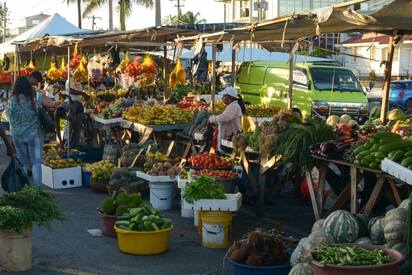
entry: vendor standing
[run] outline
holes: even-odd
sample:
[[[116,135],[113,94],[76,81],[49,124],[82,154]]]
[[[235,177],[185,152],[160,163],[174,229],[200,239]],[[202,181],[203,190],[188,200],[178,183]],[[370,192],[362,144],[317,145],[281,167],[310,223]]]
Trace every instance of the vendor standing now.
[[[211,123],[215,123],[220,124],[220,136],[222,139],[231,140],[232,137],[242,131],[242,125],[241,120],[243,113],[244,107],[243,102],[238,96],[237,90],[233,87],[227,87],[218,94],[222,96],[222,100],[226,106],[226,108],[222,114],[218,115],[214,115],[210,116],[209,121]]]

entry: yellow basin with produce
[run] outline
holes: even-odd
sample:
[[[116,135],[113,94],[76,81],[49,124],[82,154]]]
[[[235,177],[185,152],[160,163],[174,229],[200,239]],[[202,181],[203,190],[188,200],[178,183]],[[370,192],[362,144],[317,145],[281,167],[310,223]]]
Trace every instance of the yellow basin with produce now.
[[[173,226],[167,229],[155,231],[134,231],[126,230],[119,228],[115,226],[115,231],[117,232],[118,244],[119,250],[126,253],[130,254],[139,255],[148,255],[159,254],[164,252],[168,250],[169,246],[169,242],[170,234],[173,228]]]

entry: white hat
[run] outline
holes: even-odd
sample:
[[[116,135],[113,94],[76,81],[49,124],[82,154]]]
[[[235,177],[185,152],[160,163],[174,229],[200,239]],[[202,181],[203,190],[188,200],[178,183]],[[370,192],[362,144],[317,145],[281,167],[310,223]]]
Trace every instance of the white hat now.
[[[233,87],[227,87],[222,91],[218,93],[218,94],[222,96],[228,95],[232,97],[237,98],[238,94],[236,89]]]

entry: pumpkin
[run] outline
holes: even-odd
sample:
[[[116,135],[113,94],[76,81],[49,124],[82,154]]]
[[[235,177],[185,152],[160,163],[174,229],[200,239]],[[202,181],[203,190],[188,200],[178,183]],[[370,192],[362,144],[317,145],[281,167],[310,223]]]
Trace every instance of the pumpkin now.
[[[356,244],[364,245],[364,244],[368,245],[372,245],[373,244],[370,238],[366,237],[362,237],[357,239],[353,242]]]
[[[379,217],[374,217],[370,219],[367,226],[368,233],[369,237],[371,233],[371,229],[373,225],[378,219],[383,218],[382,216],[377,216]]]
[[[408,199],[406,199],[402,201],[398,208],[402,208],[408,210],[410,200]]]
[[[317,231],[313,232],[309,235],[304,247],[302,262],[308,262],[312,261],[312,251],[319,247],[320,244],[330,244],[335,242],[331,234],[328,233],[323,230],[319,231]]]
[[[288,274],[289,275],[313,275],[314,273],[313,269],[311,265],[306,263],[299,263],[292,268]]]
[[[384,247],[396,250],[397,251],[403,255],[406,256],[407,254],[407,248],[406,244],[402,242],[390,241],[384,245]]]
[[[324,228],[326,232],[330,234],[337,243],[350,243],[354,241],[354,240],[358,238],[359,229],[357,221],[351,213],[347,211],[343,210],[338,210],[331,213],[326,219],[324,223]]]
[[[363,214],[354,214],[354,216],[356,220],[358,225],[359,231],[358,237],[363,237],[368,236],[368,230],[367,228],[369,219],[367,215]]]
[[[388,242],[391,241],[404,241],[405,239],[407,227],[407,213],[408,211],[402,208],[395,208],[387,212],[383,221],[384,233],[385,240]]]
[[[320,219],[318,220],[313,224],[311,232],[319,231],[323,229],[323,226],[325,219]]]
[[[384,237],[384,233],[383,222],[384,218],[378,218],[373,224],[371,230],[370,237],[373,243],[374,244],[376,245],[383,244],[385,239]]]
[[[290,258],[290,262],[291,266],[294,266],[300,263],[302,263],[304,250],[306,245],[307,239],[309,238],[302,238],[298,243],[298,244],[294,250]]]

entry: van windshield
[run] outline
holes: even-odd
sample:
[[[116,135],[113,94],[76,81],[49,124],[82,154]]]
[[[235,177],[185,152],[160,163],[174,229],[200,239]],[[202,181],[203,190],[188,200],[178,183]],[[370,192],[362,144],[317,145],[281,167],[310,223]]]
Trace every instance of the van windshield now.
[[[349,70],[345,69],[333,68],[310,68],[310,71],[315,89],[321,91],[343,91],[358,92],[362,92],[362,89],[354,74]]]

